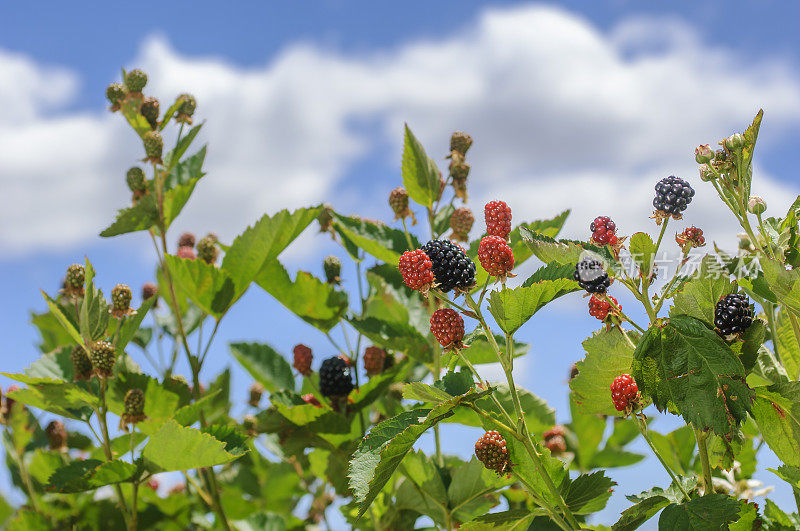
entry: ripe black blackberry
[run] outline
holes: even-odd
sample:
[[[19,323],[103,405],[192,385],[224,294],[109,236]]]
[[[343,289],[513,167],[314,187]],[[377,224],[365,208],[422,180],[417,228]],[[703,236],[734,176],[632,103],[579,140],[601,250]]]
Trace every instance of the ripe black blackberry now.
[[[653,201],[653,205],[657,212],[671,215],[678,218],[691,202],[695,192],[691,186],[685,181],[675,176],[669,176],[658,182],[655,187],[656,195]]]
[[[443,292],[448,292],[455,288],[461,290],[467,290],[475,285],[475,274],[476,266],[461,247],[447,240],[431,240],[422,247],[422,251],[429,257],[432,263],[432,269],[437,287]]]
[[[715,319],[714,323],[717,330],[721,335],[726,336],[742,333],[753,323],[753,310],[750,305],[748,300],[744,294],[734,293],[721,298],[717,303],[715,307]]]
[[[345,360],[339,357],[332,357],[323,361],[319,373],[319,387],[322,395],[328,397],[342,397],[347,396],[354,387],[351,375],[351,369]]]
[[[580,287],[590,293],[605,293],[610,284],[610,280],[600,261],[593,259],[587,258],[578,263],[573,274],[573,279],[578,282]]]

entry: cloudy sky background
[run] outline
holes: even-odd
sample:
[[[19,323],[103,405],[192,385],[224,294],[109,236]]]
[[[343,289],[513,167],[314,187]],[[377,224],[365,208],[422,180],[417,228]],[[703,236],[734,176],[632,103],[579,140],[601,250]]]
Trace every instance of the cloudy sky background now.
[[[610,214],[624,233],[654,229],[650,216],[653,183],[671,173],[689,179],[698,193],[685,218],[727,249],[735,246],[736,220],[720,206],[712,188],[699,181],[692,149],[743,129],[760,107],[765,111],[753,189],[769,202],[769,214],[781,215],[800,191],[794,164],[800,130],[800,42],[790,22],[800,19],[800,8],[775,1],[727,3],[724,11],[712,3],[674,2],[668,10],[627,1],[546,3],[406,2],[402,6],[325,0],[298,7],[239,7],[220,13],[218,4],[178,2],[166,8],[141,2],[138,14],[109,12],[106,3],[74,12],[74,7],[0,6],[0,294],[0,332],[4,338],[3,371],[19,371],[35,359],[35,331],[27,324],[29,308],[42,309],[38,288],[55,291],[67,265],[89,255],[107,292],[118,281],[138,286],[152,276],[153,258],[149,240],[142,234],[104,240],[96,235],[129,200],[123,172],[141,156],[141,148],[118,115],[107,113],[103,92],[108,82],[118,80],[120,67],[141,67],[151,76],[147,91],[166,104],[188,89],[198,97],[198,118],[207,121],[200,140],[209,143],[207,174],[173,230],[214,231],[228,241],[264,213],[326,201],[340,210],[388,220],[387,191],[398,185],[403,125],[406,121],[433,157],[443,158],[452,130],[467,130],[476,140],[469,154],[471,206],[478,212],[486,199],[506,199],[518,220],[550,217],[567,208],[574,209],[564,234],[585,239],[591,218]],[[579,342],[596,328],[579,296],[560,301],[521,331],[520,338],[534,343],[532,354],[519,368],[524,384],[566,414],[566,371],[581,355]],[[329,344],[257,289],[252,289],[223,325],[208,374],[232,364],[225,345],[228,340],[261,340],[287,352],[302,339],[322,355],[332,354]],[[642,468],[622,471],[605,522],[627,505],[623,495],[647,488],[663,474],[651,458]],[[284,258],[288,266],[320,273],[322,257],[337,249],[309,232]],[[775,499],[788,504],[792,495],[780,484]],[[233,374],[240,391],[250,382],[238,369]],[[773,485],[779,480],[766,472],[760,477]],[[664,419],[654,426],[668,430],[671,421]],[[467,456],[470,444],[456,449]]]

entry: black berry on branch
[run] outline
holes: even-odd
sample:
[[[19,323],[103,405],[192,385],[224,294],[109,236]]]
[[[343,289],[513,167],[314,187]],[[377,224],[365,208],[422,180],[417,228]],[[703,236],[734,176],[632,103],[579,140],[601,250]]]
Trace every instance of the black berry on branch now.
[[[501,475],[510,472],[511,465],[508,452],[506,441],[499,432],[493,430],[487,432],[476,441],[475,446],[475,455],[484,465],[487,469],[492,470]]]
[[[463,318],[455,311],[449,308],[437,309],[432,315],[430,320],[431,332],[444,349],[455,349],[462,348],[462,342],[465,332],[465,328]]]
[[[610,217],[606,216],[600,216],[595,218],[590,225],[590,229],[592,233],[591,239],[591,243],[601,246],[608,245],[612,247],[616,246],[618,242],[618,238],[616,234],[616,225]]]
[[[587,258],[578,263],[573,274],[573,279],[578,282],[580,287],[590,293],[604,293],[610,285],[610,280],[600,261],[591,258]]]
[[[669,176],[658,182],[655,187],[656,195],[653,202],[657,217],[666,217],[670,215],[676,219],[681,219],[682,213],[691,202],[695,192],[691,186],[685,181],[675,176]]]
[[[91,378],[93,369],[92,363],[86,350],[82,345],[76,345],[72,350],[70,354],[70,358],[72,362],[74,371],[74,380],[78,381],[81,380],[88,380]]]
[[[611,397],[615,408],[619,411],[624,411],[629,412],[638,405],[639,399],[639,393],[637,385],[633,377],[628,374],[621,374],[615,378],[610,387],[611,391]]]
[[[449,224],[452,231],[450,238],[457,241],[466,242],[469,240],[468,235],[474,223],[474,217],[470,209],[465,207],[454,210],[451,216]]]
[[[505,239],[495,236],[490,235],[483,237],[479,245],[478,255],[482,267],[492,276],[503,278],[507,276],[513,268],[515,263],[513,251]]]
[[[116,349],[110,342],[104,341],[100,341],[91,346],[90,359],[96,375],[101,378],[107,378],[113,376],[113,369],[116,359]]]
[[[351,368],[345,360],[339,357],[332,357],[323,361],[319,371],[319,381],[320,391],[323,396],[330,397],[344,397],[348,395],[354,387],[351,374]]]
[[[366,347],[363,359],[364,367],[368,376],[373,376],[382,373],[386,367],[387,353],[382,349],[375,346]]]
[[[504,201],[491,201],[486,204],[484,209],[487,232],[490,235],[497,236],[506,240],[511,232],[511,227],[512,213],[510,208]]]
[[[721,335],[726,336],[739,334],[745,331],[753,322],[753,310],[747,298],[744,294],[734,293],[722,297],[717,303],[715,307],[715,318],[714,322],[716,329]]]
[[[304,344],[298,344],[293,349],[293,365],[300,375],[306,376],[310,375],[312,372],[311,366],[313,358],[312,350]]]
[[[422,251],[429,257],[432,264],[432,271],[438,289],[446,293],[454,289],[461,291],[466,291],[475,285],[475,264],[467,255],[463,248],[452,242],[445,240],[431,240],[422,247]]]
[[[341,273],[341,262],[338,257],[331,255],[326,257],[323,263],[323,267],[327,283],[333,285],[339,285],[341,281],[340,275]]]
[[[421,248],[413,251],[405,251],[400,258],[398,266],[403,278],[404,283],[410,288],[424,293],[428,291],[434,282],[433,264],[428,255]]]

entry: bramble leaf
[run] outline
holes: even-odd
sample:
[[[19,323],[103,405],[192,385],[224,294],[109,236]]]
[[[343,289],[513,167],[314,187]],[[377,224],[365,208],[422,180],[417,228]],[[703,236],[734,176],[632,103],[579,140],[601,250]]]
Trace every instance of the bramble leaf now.
[[[354,316],[347,320],[358,332],[363,334],[375,344],[383,348],[403,352],[410,357],[427,364],[432,360],[432,351],[426,338],[416,329],[408,324],[384,321],[373,317],[359,318]]]
[[[56,470],[49,479],[48,489],[64,493],[72,493],[93,490],[106,485],[120,483],[132,480],[139,468],[134,464],[118,460],[105,462],[93,459],[73,461],[67,465]]]
[[[108,305],[101,290],[94,288],[94,270],[88,259],[86,259],[85,266],[85,294],[80,309],[80,331],[85,343],[88,345],[93,341],[103,338],[106,334],[110,317]]]
[[[401,169],[402,170],[403,184],[407,191],[410,198],[422,206],[431,207],[439,195],[440,189],[440,172],[435,163],[426,153],[422,145],[416,138],[406,123],[404,146]]]
[[[637,232],[631,236],[629,243],[629,248],[630,254],[639,269],[642,276],[649,276],[652,272],[655,261],[656,246],[649,235],[643,232]]]
[[[736,521],[739,513],[739,505],[736,499],[723,494],[708,494],[680,504],[671,504],[664,509],[659,519],[659,529],[688,529],[700,531],[714,531],[725,528],[726,524]]]
[[[523,286],[512,289],[505,288],[499,291],[493,291],[489,298],[489,309],[502,330],[511,335],[530,319],[534,314],[548,303],[564,295],[580,289],[574,280],[560,279],[558,280],[546,280],[527,286]]]
[[[229,309],[234,300],[234,283],[230,277],[225,271],[198,259],[193,260],[181,258],[171,255],[165,255],[165,262],[175,283],[186,296],[206,313],[218,319]]]
[[[525,509],[513,509],[495,513],[485,514],[474,519],[462,525],[460,529],[464,531],[490,531],[494,530],[501,531],[524,531],[529,529],[533,520],[543,510],[532,511]]]
[[[753,392],[745,382],[745,372],[742,363],[723,340],[698,319],[685,315],[675,315],[668,320],[662,320],[651,326],[641,339],[634,354],[633,373],[640,391],[651,398],[660,412],[674,406],[687,422],[702,430],[710,429],[724,437],[730,437],[751,410]]]
[[[153,434],[142,452],[142,456],[152,470],[162,471],[178,471],[220,465],[233,461],[245,453],[239,447],[235,448],[233,452],[226,450],[227,443],[196,429],[182,426],[172,419],[163,424],[159,430]]]
[[[787,465],[800,468],[800,382],[787,382],[773,385],[766,388],[760,387],[755,390],[755,400],[753,404],[753,415],[764,439],[776,455]]]
[[[606,246],[602,248],[589,243],[570,240],[557,240],[552,237],[536,232],[525,227],[520,227],[520,236],[532,253],[546,264],[553,262],[561,264],[570,264],[574,266],[585,252],[593,253],[600,259],[613,266],[617,264],[617,260]]]
[[[411,248],[405,234],[402,230],[395,229],[381,222],[368,220],[355,216],[346,217],[334,212],[333,216],[334,220],[333,226],[342,239],[363,250],[379,260],[396,266],[402,253],[408,250],[419,248],[420,244],[414,235],[410,235]]]
[[[735,291],[735,287],[729,280],[728,276],[710,256],[706,256],[701,263],[700,268],[693,278],[684,284],[680,292],[675,296],[673,306],[670,311],[670,316],[682,314],[690,316],[702,321],[712,328],[714,327],[714,308],[720,298]]]
[[[229,347],[232,354],[252,377],[262,384],[268,391],[272,392],[284,389],[295,389],[295,381],[292,369],[288,362],[269,345],[256,343],[231,343]]]

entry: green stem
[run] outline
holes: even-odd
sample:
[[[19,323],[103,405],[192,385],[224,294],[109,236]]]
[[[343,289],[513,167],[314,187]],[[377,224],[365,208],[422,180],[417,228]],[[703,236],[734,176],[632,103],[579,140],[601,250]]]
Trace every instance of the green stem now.
[[[102,445],[106,461],[113,461],[113,454],[111,450],[109,431],[107,425],[107,412],[106,393],[107,381],[105,377],[100,377],[99,393],[100,403],[99,408],[97,411],[98,421],[101,429],[102,441]],[[133,529],[128,507],[126,502],[120,485],[115,483],[114,487],[122,510],[123,518],[128,529]]]
[[[777,335],[777,328],[774,315],[775,307],[772,303],[764,302],[763,307],[766,315],[773,346],[773,350],[778,361],[783,365],[779,349]]]
[[[667,464],[663,457],[647,434],[647,425],[638,416],[634,414],[634,419],[639,430],[642,436],[649,446],[661,464],[687,500],[689,499],[689,495],[686,491],[676,475]]]
[[[203,365],[210,348],[210,346],[214,339],[218,330],[221,321],[221,317],[220,319],[215,321],[215,324],[211,334],[207,342],[199,361],[200,366]]]
[[[706,494],[713,493],[713,483],[707,445],[706,441],[708,437],[707,433],[703,433],[693,425],[692,425],[698,445],[698,450],[701,461],[701,465],[703,474],[704,490],[704,495]]]
[[[551,519],[562,529],[566,531],[572,529],[569,525],[557,512],[553,506],[543,498],[539,496],[534,487],[527,482],[522,476],[515,472],[511,472],[514,476],[523,486],[535,503],[546,510],[550,515]]]
[[[772,246],[768,237],[766,231],[761,213],[758,213],[757,218],[760,231],[765,243],[765,245],[769,253],[770,257],[774,260],[777,258],[772,248]]]
[[[18,448],[16,444],[14,444],[20,476],[27,492],[29,501],[34,511],[39,512],[38,503],[38,497],[36,492],[34,489],[33,484],[24,461],[24,452]]]
[[[414,245],[411,238],[410,234],[408,231],[406,222],[405,218],[402,218],[402,224],[405,237],[409,247],[409,251],[414,249]]]

